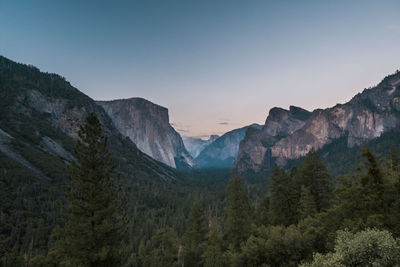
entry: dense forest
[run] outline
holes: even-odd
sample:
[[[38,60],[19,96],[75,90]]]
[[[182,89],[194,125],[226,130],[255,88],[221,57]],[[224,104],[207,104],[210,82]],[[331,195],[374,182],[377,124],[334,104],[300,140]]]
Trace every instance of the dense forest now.
[[[15,63],[0,56],[0,266],[299,266],[394,266],[400,262],[399,228],[400,210],[400,156],[398,150],[400,139],[400,127],[393,128],[362,146],[347,147],[344,137],[336,140],[317,151],[311,150],[306,156],[264,173],[238,173],[225,169],[195,169],[178,172],[143,155],[132,142],[118,133],[102,109],[58,75],[43,73],[34,67]],[[77,140],[65,132],[73,132],[77,114],[84,111],[93,113],[81,127]],[[61,156],[45,147],[44,140],[56,140],[75,161]],[[40,108],[47,105],[53,108],[64,104],[66,114],[50,108],[41,113]],[[61,124],[58,115],[69,118]],[[32,166],[24,165],[21,157]]]
[[[79,133],[79,139],[75,146],[75,156],[77,160],[58,168],[61,178],[51,183],[39,179],[10,159],[1,154],[0,207],[0,253],[2,266],[299,266],[394,266],[400,263],[399,227],[400,211],[400,154],[394,145],[385,155],[375,156],[367,146],[362,149],[362,162],[348,173],[333,177],[317,151],[311,150],[298,165],[286,170],[277,166],[269,173],[242,177],[226,170],[201,170],[182,173],[182,181],[134,185],[131,181],[120,178],[107,147],[107,139],[101,134],[101,126],[95,115],[90,115]]]

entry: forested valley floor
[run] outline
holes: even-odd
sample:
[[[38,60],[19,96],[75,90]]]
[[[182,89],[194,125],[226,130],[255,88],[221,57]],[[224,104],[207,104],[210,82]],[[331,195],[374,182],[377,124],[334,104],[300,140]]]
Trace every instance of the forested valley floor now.
[[[112,158],[107,149],[106,139],[101,134],[101,126],[96,118],[88,119],[87,125],[81,128],[80,139],[75,148],[77,163],[54,167],[59,178],[50,182],[40,179],[4,154],[0,154],[0,206],[0,265],[5,266],[299,266],[397,266],[400,262],[400,160],[400,156],[395,145],[385,154],[375,155],[365,146],[360,155],[361,162],[345,174],[333,176],[317,151],[311,150],[304,159],[291,168],[276,167],[268,173],[238,175],[229,170],[194,170],[180,173],[177,181],[148,181],[123,179],[113,167]]]

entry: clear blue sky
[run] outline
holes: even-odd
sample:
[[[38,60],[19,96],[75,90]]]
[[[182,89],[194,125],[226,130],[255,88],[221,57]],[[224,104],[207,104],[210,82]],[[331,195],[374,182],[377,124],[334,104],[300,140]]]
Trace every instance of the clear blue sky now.
[[[264,123],[269,109],[275,106],[287,108],[291,104],[309,109],[329,107],[348,100],[363,88],[375,85],[385,76],[400,68],[400,1],[237,1],[233,0],[197,1],[192,0],[172,1],[116,1],[0,0],[0,54],[16,61],[35,65],[43,71],[54,72],[66,77],[73,85],[94,99],[108,100],[117,98],[142,97],[169,108],[171,122],[184,135],[200,136],[223,132],[252,123]]]

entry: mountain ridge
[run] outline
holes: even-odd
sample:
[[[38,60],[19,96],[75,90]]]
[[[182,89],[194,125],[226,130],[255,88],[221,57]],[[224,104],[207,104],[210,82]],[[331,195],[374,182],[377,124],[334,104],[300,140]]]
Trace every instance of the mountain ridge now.
[[[229,131],[219,137],[211,143],[205,147],[195,159],[196,165],[201,168],[233,168],[235,159],[238,153],[240,141],[244,138],[246,131],[250,128],[258,128],[262,126],[256,124],[252,124],[247,126]]]
[[[95,101],[74,87],[60,75],[41,72],[37,67],[14,62],[0,55],[0,111],[2,115],[0,119],[0,128],[13,138],[7,145],[8,149],[18,156],[13,159],[21,158],[20,164],[25,160],[51,178],[59,176],[64,178],[65,174],[59,174],[64,169],[65,162],[71,160],[74,145],[80,125],[84,123],[87,115],[93,112],[98,118],[102,125],[103,131],[108,138],[109,148],[120,170],[124,169],[123,173],[132,178],[146,179],[152,177],[164,180],[176,180],[177,176],[172,169],[152,159],[138,150],[135,144],[121,135],[113,125],[111,119]],[[47,163],[53,162],[57,169]]]
[[[238,158],[235,163],[235,168],[240,172],[251,170],[258,172],[270,168],[272,163],[272,158],[280,165],[284,165],[288,159],[295,159],[303,156],[312,148],[319,149],[337,139],[347,135],[347,143],[349,147],[360,145],[364,142],[380,136],[384,132],[394,128],[400,121],[400,72],[398,71],[393,74],[387,76],[376,86],[362,91],[356,95],[348,102],[324,109],[316,109],[304,117],[294,118],[293,114],[289,116],[292,112],[299,110],[271,109],[262,130],[249,132],[240,144]],[[276,115],[274,110],[280,110],[280,114]]]

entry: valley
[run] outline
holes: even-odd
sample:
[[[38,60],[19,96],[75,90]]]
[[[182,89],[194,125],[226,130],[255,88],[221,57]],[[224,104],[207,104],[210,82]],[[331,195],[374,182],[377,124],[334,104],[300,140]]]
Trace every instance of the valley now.
[[[1,180],[0,195],[2,199],[0,256],[3,266],[52,266],[60,260],[54,250],[59,239],[57,229],[65,224],[62,206],[68,202],[65,193],[71,183],[70,172],[71,164],[77,161],[76,145],[82,137],[78,131],[91,113],[98,119],[119,178],[120,197],[124,199],[123,211],[127,215],[126,238],[122,241],[124,260],[128,266],[177,266],[183,263],[182,247],[186,248],[185,262],[207,266],[259,266],[264,263],[289,266],[313,261],[313,252],[326,253],[335,245],[334,233],[345,227],[361,232],[380,223],[396,237],[399,233],[395,222],[398,217],[396,196],[400,162],[398,148],[400,132],[399,123],[400,72],[387,76],[376,86],[365,90],[347,103],[330,108],[309,111],[291,105],[288,111],[279,107],[271,109],[264,125],[251,124],[205,140],[182,136],[170,125],[168,109],[141,98],[135,98],[107,101],[95,101],[75,88],[61,76],[42,72],[34,67],[14,62],[4,57],[0,57],[0,174]],[[370,208],[352,207],[358,203],[350,200],[351,195],[364,199],[362,203],[371,205],[369,198],[378,192],[389,199],[383,205],[388,212],[382,214],[382,207]],[[287,252],[279,256],[278,246],[284,246]],[[370,179],[381,179],[381,188]],[[354,208],[361,210],[356,214],[350,214]],[[273,239],[279,236],[284,240]]]

